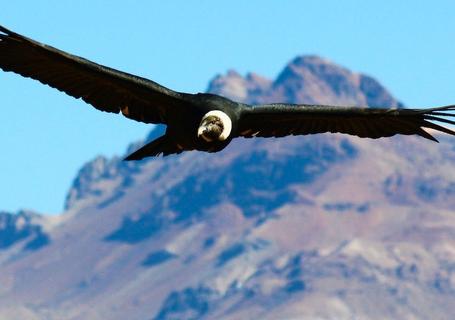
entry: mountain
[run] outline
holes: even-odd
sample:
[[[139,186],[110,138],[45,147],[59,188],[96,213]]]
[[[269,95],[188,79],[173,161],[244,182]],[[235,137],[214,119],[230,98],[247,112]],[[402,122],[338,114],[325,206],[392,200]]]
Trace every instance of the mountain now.
[[[11,319],[380,319],[450,319],[455,312],[455,140],[440,136],[440,145],[414,136],[375,140],[338,135],[321,134],[311,136],[274,139],[238,139],[219,154],[208,154],[196,152],[138,162],[123,162],[118,158],[99,157],[88,163],[79,171],[67,196],[65,212],[58,216],[40,216],[34,213],[0,214],[0,318]],[[214,77],[207,90],[252,103],[278,101],[402,107],[374,78],[350,71],[320,57],[304,56],[292,60],[274,81],[255,74],[241,75],[234,71]],[[156,127],[145,140],[161,134],[163,127]]]
[[[316,56],[299,56],[290,62],[278,76],[276,80],[272,81],[254,73],[249,73],[244,77],[232,70],[228,72],[226,76],[218,75],[210,83],[207,91],[229,97],[237,101],[252,103],[271,103],[276,102],[321,104],[352,105],[378,107],[391,106],[403,107],[401,103],[394,99],[380,83],[370,76],[352,72],[329,61]]]

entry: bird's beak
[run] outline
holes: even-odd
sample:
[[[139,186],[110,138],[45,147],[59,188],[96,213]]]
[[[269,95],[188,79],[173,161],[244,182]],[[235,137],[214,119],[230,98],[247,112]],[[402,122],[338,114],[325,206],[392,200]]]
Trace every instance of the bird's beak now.
[[[203,134],[205,130],[206,132],[206,128],[205,126],[201,126],[198,128],[198,132],[197,135],[199,139]]]
[[[202,137],[205,141],[209,142],[213,141],[209,139],[205,134],[208,130],[209,129],[205,126],[203,125],[198,128],[198,132],[197,134],[198,138],[201,138]]]

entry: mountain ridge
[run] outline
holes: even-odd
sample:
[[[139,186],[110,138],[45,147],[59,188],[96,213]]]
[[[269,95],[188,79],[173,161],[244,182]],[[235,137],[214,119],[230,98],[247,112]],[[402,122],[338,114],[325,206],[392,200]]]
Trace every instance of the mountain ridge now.
[[[237,101],[256,104],[281,102],[294,103],[321,104],[328,104],[379,107],[403,107],[403,104],[391,96],[381,84],[372,77],[359,73],[352,72],[326,59],[314,55],[308,56],[298,56],[289,62],[273,81],[254,73],[249,73],[244,77],[234,70],[229,70],[225,76],[219,74],[212,79],[208,85],[207,92],[223,95],[231,98]]]

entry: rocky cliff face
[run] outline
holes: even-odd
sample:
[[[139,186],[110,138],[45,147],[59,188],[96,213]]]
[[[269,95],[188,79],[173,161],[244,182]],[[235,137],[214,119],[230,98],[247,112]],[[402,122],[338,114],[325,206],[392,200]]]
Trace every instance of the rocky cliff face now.
[[[376,141],[345,136],[325,135],[276,139],[239,139],[219,154],[190,153],[128,164],[117,159],[98,158],[83,167],[76,178],[67,198],[67,211],[50,222],[46,217],[28,227],[28,237],[22,236],[20,216],[7,215],[2,232],[13,234],[7,249],[0,249],[1,274],[0,315],[9,319],[352,319],[409,319],[449,319],[455,311],[452,301],[455,297],[455,141],[442,137],[439,145],[416,137],[397,137]],[[279,101],[381,106],[401,106],[378,82],[369,77],[351,72],[321,58],[311,56],[295,58],[273,82],[253,73],[244,77],[233,71],[224,76],[216,76],[208,90],[252,103]],[[32,251],[24,247],[40,233],[47,237],[48,242]],[[147,140],[160,133],[158,127]]]

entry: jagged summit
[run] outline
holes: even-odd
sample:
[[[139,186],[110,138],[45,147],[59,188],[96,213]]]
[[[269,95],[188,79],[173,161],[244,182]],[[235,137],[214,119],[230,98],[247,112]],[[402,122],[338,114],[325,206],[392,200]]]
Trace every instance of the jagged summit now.
[[[328,104],[335,102],[339,104],[377,107],[402,106],[399,102],[391,96],[383,86],[372,77],[362,74],[353,72],[330,61],[314,55],[309,56],[301,56],[297,57],[288,64],[274,82],[274,86],[279,88],[283,92],[287,92],[291,95],[287,97],[290,101],[303,100],[311,100],[315,103]],[[293,87],[295,90],[288,90]]]
[[[254,99],[258,98],[271,87],[273,81],[254,73],[249,73],[244,77],[234,70],[229,70],[226,75],[218,75],[210,81],[207,91],[208,92],[224,96],[229,97],[236,101],[254,103],[259,102]]]
[[[48,244],[50,240],[48,236],[43,229],[42,217],[34,212],[28,211],[21,211],[14,214],[0,211],[0,250],[6,250],[14,246],[18,246],[27,251],[31,250],[31,251],[40,249]]]
[[[384,87],[372,77],[362,74],[353,72],[330,61],[315,55],[304,55],[297,57],[290,61],[273,81],[256,74],[248,74],[244,77],[235,71],[231,70],[224,76],[218,75],[211,81],[208,87],[208,92],[224,95],[238,101],[253,103],[266,103],[279,102],[321,104],[356,105],[361,106],[384,107],[402,106],[402,104],[390,95]]]

